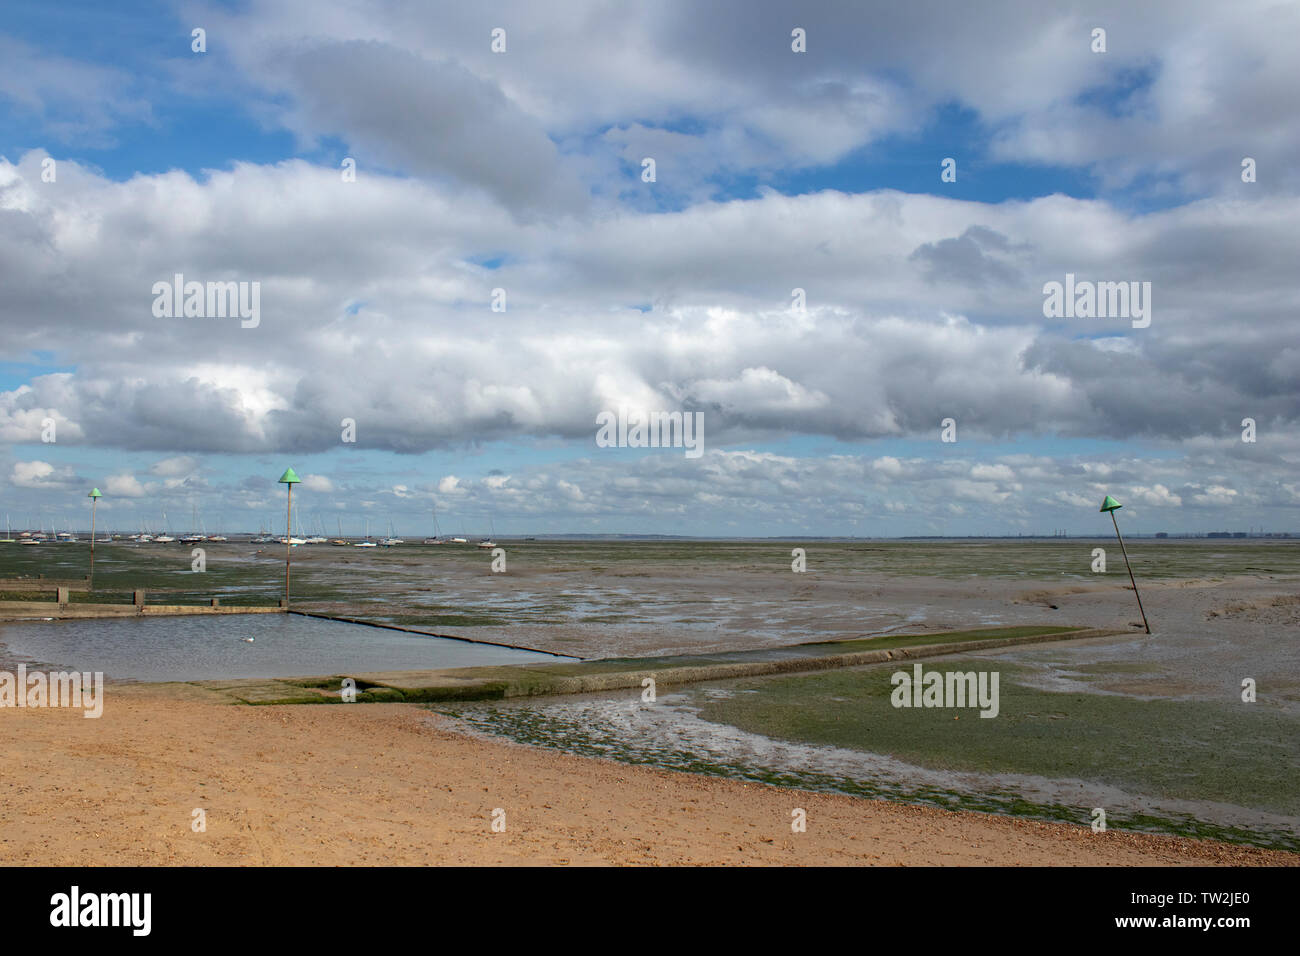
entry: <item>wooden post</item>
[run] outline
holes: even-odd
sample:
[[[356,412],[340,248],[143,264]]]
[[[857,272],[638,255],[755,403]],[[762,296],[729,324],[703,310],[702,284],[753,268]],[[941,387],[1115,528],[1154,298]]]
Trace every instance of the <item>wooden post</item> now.
[[[1111,510],[1112,521],[1119,541],[1131,582],[1133,586],[1146,634],[1151,634],[1141,601],[1140,597],[1127,555],[1125,546],[1114,515],[1114,510]]]
[[[287,486],[288,495],[287,496],[288,506],[286,526],[286,558],[285,581],[285,594],[284,605],[288,608],[290,593],[290,555],[292,544],[291,522],[292,500],[292,485],[290,482]]]
[[[96,530],[96,521],[97,501],[102,495],[97,487],[92,489],[88,496],[92,501],[92,522],[90,542],[90,562],[89,587],[93,593],[93,580]]]
[[[93,593],[93,578],[95,547],[95,540],[96,514],[97,498],[92,497],[92,523],[90,547],[90,588]]]
[[[290,568],[292,541],[292,485],[301,481],[291,467],[286,469],[278,481],[287,485],[287,510],[285,543],[286,547],[285,585],[284,596],[281,602],[282,606],[288,608],[290,597]]]

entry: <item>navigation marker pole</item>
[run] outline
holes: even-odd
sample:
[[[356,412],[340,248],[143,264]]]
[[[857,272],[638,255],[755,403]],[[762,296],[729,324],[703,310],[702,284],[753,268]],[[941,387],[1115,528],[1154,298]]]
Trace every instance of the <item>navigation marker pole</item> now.
[[[292,514],[292,487],[294,483],[300,483],[300,479],[290,466],[277,481],[286,484],[288,495],[286,531],[286,559],[284,604],[287,610],[289,605],[290,587],[290,556],[292,544],[291,520]]]
[[[1114,512],[1123,506],[1112,497],[1108,495],[1104,499],[1100,511],[1110,513],[1121,548],[1135,594],[1146,633],[1151,633],[1142,605],[1140,597],[1127,555],[1126,549],[1115,518]]]
[[[93,488],[88,496],[92,501],[92,523],[90,545],[90,571],[89,584],[91,592],[93,593],[93,581],[96,521],[95,521],[97,501],[102,495],[97,488]]]

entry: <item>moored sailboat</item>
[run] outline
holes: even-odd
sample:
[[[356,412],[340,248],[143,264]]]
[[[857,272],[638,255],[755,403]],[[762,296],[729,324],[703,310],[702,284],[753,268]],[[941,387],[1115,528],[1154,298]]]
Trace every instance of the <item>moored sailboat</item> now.
[[[389,536],[381,540],[381,543],[386,547],[391,547],[405,543],[403,539],[396,537],[391,520],[389,522]]]
[[[428,545],[439,545],[443,544],[438,525],[435,506],[433,509],[433,516],[434,536],[430,538],[425,538],[422,543]]]

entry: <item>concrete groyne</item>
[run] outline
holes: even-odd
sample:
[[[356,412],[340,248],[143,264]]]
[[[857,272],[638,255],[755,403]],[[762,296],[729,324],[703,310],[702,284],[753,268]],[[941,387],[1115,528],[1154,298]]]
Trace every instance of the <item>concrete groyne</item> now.
[[[520,697],[590,693],[642,687],[646,677],[663,686],[764,675],[807,672],[962,653],[1023,644],[1110,637],[1131,632],[1125,630],[1058,627],[1027,627],[986,629],[923,635],[898,635],[795,645],[763,650],[652,658],[614,659],[422,671],[397,671],[273,679],[244,679],[190,682],[233,703],[263,704],[340,703],[342,682],[347,677],[355,682],[358,702],[416,702],[496,700]]]

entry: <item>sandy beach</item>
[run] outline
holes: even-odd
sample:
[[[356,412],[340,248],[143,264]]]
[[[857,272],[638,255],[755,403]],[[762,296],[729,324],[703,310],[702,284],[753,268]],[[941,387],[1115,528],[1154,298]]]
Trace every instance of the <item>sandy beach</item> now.
[[[462,735],[429,711],[410,705],[242,707],[215,703],[193,688],[170,685],[112,687],[102,719],[89,720],[70,710],[9,710],[3,713],[7,759],[0,768],[0,863],[7,865],[314,865],[386,864],[565,865],[1296,865],[1300,855],[1220,844],[1060,825],[903,805],[620,765]],[[807,810],[807,832],[791,832],[793,809]],[[493,833],[490,820],[497,807],[505,810],[506,832]],[[206,833],[191,830],[194,809],[206,811]]]

